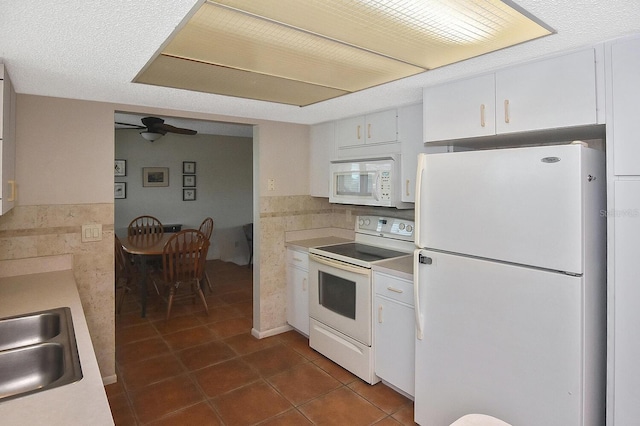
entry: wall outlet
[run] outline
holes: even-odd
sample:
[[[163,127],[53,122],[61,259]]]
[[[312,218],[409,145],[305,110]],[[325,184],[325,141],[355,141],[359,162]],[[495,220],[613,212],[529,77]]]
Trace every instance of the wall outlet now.
[[[88,225],[82,225],[81,237],[81,241],[83,242],[102,241],[102,224],[90,224]]]

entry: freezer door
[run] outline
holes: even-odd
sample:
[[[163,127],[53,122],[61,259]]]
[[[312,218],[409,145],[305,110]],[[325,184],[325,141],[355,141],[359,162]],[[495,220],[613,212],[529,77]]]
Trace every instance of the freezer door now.
[[[417,318],[423,331],[422,339],[416,339],[415,420],[422,425],[449,425],[465,414],[480,413],[496,417],[510,424],[521,426],[573,426],[602,423],[582,422],[582,338],[582,278],[524,267],[422,250],[422,262],[416,268],[419,278],[416,308],[421,310]]]
[[[416,210],[417,226],[416,240],[418,247],[435,249],[574,273],[582,273],[583,220],[583,190],[591,190],[586,186],[591,184],[595,190],[598,183],[589,181],[590,174],[604,180],[585,159],[584,151],[596,152],[577,145],[565,145],[420,155],[419,186],[421,190]],[[584,207],[590,214],[597,215],[601,213],[597,205]]]

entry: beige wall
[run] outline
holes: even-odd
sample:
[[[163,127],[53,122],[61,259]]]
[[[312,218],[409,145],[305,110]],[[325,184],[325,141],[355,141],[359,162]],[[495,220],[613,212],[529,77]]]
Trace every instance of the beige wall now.
[[[19,94],[17,101],[17,149],[16,179],[18,183],[17,208],[0,218],[0,260],[35,257],[59,254],[72,254],[74,258],[74,272],[103,378],[108,380],[115,375],[113,272],[113,206],[114,111],[125,111],[220,121],[241,122],[256,125],[259,136],[254,144],[254,154],[261,156],[254,164],[257,186],[254,199],[259,201],[260,193],[266,192],[266,176],[276,178],[276,190],[271,194],[282,196],[308,194],[308,126],[267,122],[134,106],[51,98]],[[269,283],[267,293],[282,292],[285,278],[281,267],[275,264],[278,274],[270,278],[271,269],[259,276],[260,266],[256,267],[256,294],[260,294],[254,326],[260,331],[272,328],[285,318],[285,301],[280,294],[277,303],[269,302],[268,315],[264,313],[261,286],[266,279]],[[81,224],[101,222],[104,231],[103,240],[98,243],[80,243]],[[257,219],[255,235],[260,236],[261,220],[255,205]],[[256,263],[261,256],[256,252]]]

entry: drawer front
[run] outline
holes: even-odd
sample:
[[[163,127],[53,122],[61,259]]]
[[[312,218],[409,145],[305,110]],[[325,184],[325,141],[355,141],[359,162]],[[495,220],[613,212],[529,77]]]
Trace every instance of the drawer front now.
[[[390,299],[405,303],[412,306],[414,305],[414,287],[413,282],[379,272],[374,272],[373,277],[376,294],[381,295]]]
[[[291,249],[287,249],[287,264],[293,265],[300,268],[308,270],[308,253]]]

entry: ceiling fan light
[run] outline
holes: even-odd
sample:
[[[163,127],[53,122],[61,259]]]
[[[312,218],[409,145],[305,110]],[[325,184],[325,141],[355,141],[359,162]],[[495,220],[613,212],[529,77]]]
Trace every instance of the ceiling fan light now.
[[[146,131],[140,132],[140,134],[144,139],[153,142],[157,140],[164,135],[160,134],[162,133],[157,133]]]

